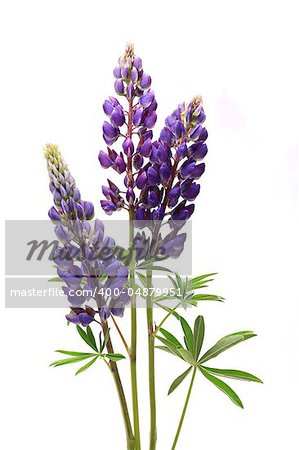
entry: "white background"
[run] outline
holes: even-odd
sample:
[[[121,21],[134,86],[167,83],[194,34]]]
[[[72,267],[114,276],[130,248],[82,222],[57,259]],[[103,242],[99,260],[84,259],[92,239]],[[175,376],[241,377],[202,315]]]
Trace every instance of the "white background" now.
[[[225,450],[279,448],[295,449],[298,444],[297,423],[298,379],[295,371],[298,361],[298,292],[296,284],[298,248],[297,193],[298,162],[297,158],[298,84],[297,14],[295,1],[187,1],[133,2],[12,0],[1,2],[1,202],[2,217],[9,219],[46,219],[51,200],[42,148],[46,142],[58,143],[84,197],[95,202],[98,217],[104,217],[99,207],[100,187],[108,174],[100,169],[96,156],[103,145],[101,136],[102,100],[113,92],[112,70],[127,41],[134,41],[136,51],[143,59],[145,70],[152,75],[153,85],[159,104],[159,127],[178,103],[199,93],[203,96],[209,132],[207,166],[193,222],[194,229],[193,275],[214,271],[220,272],[210,291],[227,297],[226,305],[206,304],[190,314],[204,313],[206,319],[207,347],[225,334],[242,329],[253,329],[260,335],[218,358],[217,366],[247,370],[261,377],[265,385],[230,382],[244,401],[245,410],[238,409],[212,385],[198,376],[178,448],[194,450],[206,448]],[[74,328],[66,327],[63,310],[3,310],[1,314],[1,403],[5,424],[2,436],[5,450],[30,449],[123,449],[123,428],[112,381],[105,368],[99,364],[80,376],[74,377],[74,367],[49,369],[48,365],[54,358],[54,348],[86,349],[78,340]],[[182,386],[168,399],[166,395],[170,383],[184,369],[175,359],[163,353],[157,355],[159,450],[169,450],[179,418],[187,385]],[[140,401],[143,432],[143,448],[147,448],[148,418],[146,368],[145,313],[139,311]],[[129,337],[129,317],[119,323]],[[169,321],[170,330],[176,324]]]

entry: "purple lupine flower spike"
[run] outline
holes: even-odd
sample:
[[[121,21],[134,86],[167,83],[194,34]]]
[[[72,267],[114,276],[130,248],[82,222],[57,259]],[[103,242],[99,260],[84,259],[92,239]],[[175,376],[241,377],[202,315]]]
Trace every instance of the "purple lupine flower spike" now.
[[[66,316],[68,321],[85,327],[93,321],[96,314],[105,319],[111,314],[122,315],[128,300],[123,294],[128,276],[128,271],[116,257],[110,247],[116,245],[112,238],[104,237],[104,228],[102,223],[96,219],[93,228],[88,221],[94,216],[94,207],[91,202],[81,200],[81,195],[57,147],[49,144],[45,147],[45,152],[50,180],[50,190],[53,196],[55,206],[50,207],[49,216],[56,226],[55,232],[60,244],[56,249],[53,260],[57,267],[57,274],[66,284],[62,288],[71,305],[71,313]],[[108,180],[108,187],[103,188],[103,192],[107,199],[106,203],[107,212],[121,208],[123,201],[115,184]],[[121,165],[113,151],[109,149],[109,155],[100,154],[99,159],[106,164],[108,157],[112,164]],[[115,285],[121,294],[117,295],[98,295],[98,288],[110,288]],[[94,298],[99,309],[95,310],[89,306],[82,307],[84,303]],[[110,98],[110,103],[117,108],[117,101]],[[106,249],[105,258],[101,260],[101,255]],[[106,281],[102,280],[105,275]]]
[[[45,157],[47,161],[48,172],[50,179],[50,189],[53,195],[55,205],[49,211],[49,217],[54,223],[59,221],[59,219],[64,219],[68,218],[74,221],[81,214],[83,219],[90,220],[94,214],[94,208],[91,202],[82,201],[80,192],[76,186],[74,178],[72,177],[66,164],[65,163],[57,146],[49,144],[45,148]]]
[[[129,44],[113,72],[115,79],[115,89],[118,99],[111,97],[104,102],[103,108],[110,122],[105,122],[103,128],[105,141],[109,145],[118,143],[118,150],[108,147],[107,151],[101,151],[98,157],[103,168],[111,167],[119,173],[125,173],[124,182],[125,187],[112,194],[108,189],[102,189],[106,199],[101,201],[101,206],[108,215],[123,208],[128,209],[136,219],[136,226],[143,227],[142,223],[148,220],[161,221],[168,215],[172,229],[180,229],[179,223],[188,220],[194,211],[194,203],[201,190],[197,181],[205,172],[205,165],[202,161],[207,153],[206,139],[208,135],[204,126],[205,116],[201,97],[197,96],[187,104],[181,103],[166,119],[158,140],[154,141],[152,129],[155,125],[157,118],[157,104],[154,93],[151,89],[152,78],[143,68],[142,60],[135,55],[133,46]],[[173,241],[177,237],[173,234],[170,240],[165,245],[163,251],[161,246],[160,251],[171,257],[177,257],[182,248],[183,240]],[[122,110],[126,116],[123,123]],[[118,113],[122,118],[118,121]],[[171,245],[174,250],[170,251]]]
[[[126,194],[121,201],[119,192],[117,200],[104,192],[106,199],[101,201],[101,206],[108,215],[121,208],[135,209],[138,200],[135,189],[144,189],[148,180],[147,171],[148,167],[144,168],[144,157],[149,157],[152,149],[152,131],[157,119],[156,109],[157,105],[154,94],[151,90],[151,76],[145,73],[143,69],[142,60],[135,54],[133,44],[128,44],[123,56],[119,58],[118,65],[113,72],[115,78],[114,87],[116,94],[121,98],[109,97],[103,104],[104,111],[108,118],[103,125],[103,136],[105,141],[109,146],[122,139],[121,145],[123,152],[112,149],[108,147],[107,151],[101,150],[99,154],[99,160],[103,168],[111,167],[120,174],[126,172],[125,182]],[[153,184],[159,181],[159,175],[153,178],[150,170],[149,179]]]

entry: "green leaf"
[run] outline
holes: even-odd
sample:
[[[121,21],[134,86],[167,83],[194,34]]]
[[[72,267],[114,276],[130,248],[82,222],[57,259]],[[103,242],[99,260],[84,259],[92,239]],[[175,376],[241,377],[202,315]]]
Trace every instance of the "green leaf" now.
[[[113,361],[118,361],[126,358],[125,357],[125,356],[121,354],[116,353],[110,354],[109,353],[104,355],[105,356],[110,360]]]
[[[159,304],[158,303],[166,300],[175,298],[174,296],[169,293],[170,294],[165,294],[158,296],[154,298],[154,303],[155,303]],[[161,307],[162,307],[162,305],[158,305]]]
[[[202,368],[210,373],[218,375],[222,377],[224,377],[239,380],[258,382],[259,383],[263,383],[263,381],[255,376],[249,373],[242,371],[238,370],[226,369],[219,369],[202,366]]]
[[[179,287],[177,283],[174,279],[174,278],[168,275],[167,276],[171,282],[176,291],[177,291]]]
[[[169,350],[170,352],[176,356],[177,356],[182,359],[182,357],[178,350],[178,348],[171,342],[166,339],[163,338],[159,336],[156,336],[156,338],[162,342]]]
[[[62,278],[58,277],[54,277],[50,279],[49,278],[48,282],[64,282],[64,280]]]
[[[205,327],[204,320],[203,316],[199,315],[196,319],[194,325],[194,335],[193,339],[194,355],[195,359],[197,360],[201,351],[203,343],[205,331]]]
[[[144,270],[159,271],[163,271],[171,273],[173,272],[169,269],[165,267],[156,265],[151,265],[151,264],[149,265],[137,266],[139,270]]]
[[[184,284],[182,279],[179,274],[175,272],[175,276],[177,285],[180,290],[183,295],[184,293]]]
[[[83,360],[87,359],[95,355],[91,354],[90,355],[82,356],[79,357],[79,356],[71,358],[64,359],[55,361],[54,362],[49,365],[55,367],[63,365],[68,364],[79,362]]]
[[[191,300],[195,300],[196,302],[201,301],[216,301],[223,302],[225,299],[222,297],[217,295],[207,294],[194,294],[193,296],[192,294]]]
[[[93,353],[88,353],[72,351],[60,350],[55,350],[55,352],[56,352],[67,355],[72,356],[92,356],[95,354]]]
[[[187,376],[190,372],[192,368],[193,367],[190,367],[178,377],[174,380],[169,389],[168,394],[169,395],[178,387]]]
[[[173,352],[169,350],[166,346],[155,346],[155,348],[165,351],[168,353],[173,355]]]
[[[192,279],[188,282],[188,290],[190,291],[200,289],[208,285],[205,284],[213,280],[213,278],[209,278],[217,274],[215,273],[209,273],[211,274],[207,274],[196,277]]]
[[[102,353],[105,347],[110,336],[110,328],[108,328],[106,334],[105,334],[101,349],[100,350],[101,354]]]
[[[166,330],[162,328],[161,327],[159,331],[163,334],[166,339],[172,343],[177,347],[182,347],[181,343],[176,339],[174,335],[173,335],[169,332]]]
[[[87,335],[90,341],[93,346],[94,350],[95,348],[97,352],[98,351],[96,341],[94,335],[90,326],[88,325],[86,329],[87,333]]]
[[[186,346],[189,351],[193,354],[193,333],[191,328],[186,320],[182,317],[180,317],[180,322],[184,333]]]
[[[97,352],[98,351],[96,346],[91,342],[86,332],[78,325],[77,324],[76,328],[80,336],[91,348]]]
[[[217,275],[217,273],[209,273],[207,274],[206,274],[192,278],[189,283],[190,285],[190,283],[194,284],[205,280],[206,279],[211,277],[215,275]]]
[[[186,362],[194,366],[196,363],[196,361],[193,356],[191,352],[190,351],[183,348],[179,348],[177,349],[180,354],[185,361]]]
[[[199,369],[205,377],[219,389],[228,396],[233,403],[242,408],[244,408],[242,402],[237,394],[225,383],[221,380],[215,377],[201,367]]]
[[[136,272],[137,275],[139,279],[144,287],[147,287],[147,277],[144,275],[138,272]]]
[[[79,375],[77,374],[81,373],[86,370],[94,364],[98,357],[97,355],[96,357],[91,360],[86,364],[77,370],[76,374],[74,375]]]
[[[233,346],[257,335],[251,331],[241,331],[226,336],[221,339],[211,348],[202,356],[199,362],[203,363],[217,356],[221,353],[227,350]]]

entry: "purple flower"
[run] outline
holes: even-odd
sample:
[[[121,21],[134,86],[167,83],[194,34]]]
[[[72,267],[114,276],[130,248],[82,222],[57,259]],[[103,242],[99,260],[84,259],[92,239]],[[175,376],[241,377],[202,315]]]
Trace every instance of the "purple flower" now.
[[[120,106],[118,106],[113,109],[113,110],[110,117],[111,121],[114,126],[115,127],[119,127],[123,125],[125,121],[125,115],[122,107]]]
[[[123,173],[126,169],[126,164],[123,157],[122,153],[121,152],[119,156],[118,154],[115,160],[113,166],[118,173]]]
[[[102,207],[106,214],[111,215],[117,209],[113,202],[108,200],[101,200],[100,202]]]
[[[117,79],[114,84],[115,92],[119,95],[125,94],[124,93],[124,84],[122,80],[118,79]]]
[[[102,167],[107,168],[109,168],[113,163],[113,162],[110,158],[105,152],[101,150],[99,153],[98,158]]]
[[[147,176],[146,172],[141,172],[138,176],[136,182],[136,186],[140,189],[146,188],[145,187],[147,183]]]
[[[148,89],[150,87],[151,83],[151,79],[150,75],[148,75],[144,73],[143,74],[139,83],[140,87],[143,89]]]
[[[106,121],[105,121],[103,125],[103,135],[105,142],[109,145],[116,141],[118,137],[119,133],[119,129],[115,127]]]
[[[133,154],[134,150],[134,145],[131,138],[129,137],[123,142],[122,146],[125,154],[131,156]]]
[[[109,127],[104,122],[104,138],[109,145],[123,138],[122,145],[124,154],[108,148],[108,154],[100,152],[99,159],[103,167],[112,167],[119,173],[126,172],[124,177],[125,193],[125,198],[112,195],[107,190],[103,191],[106,198],[101,205],[108,214],[124,207],[134,212],[137,220],[161,220],[168,214],[172,223],[181,220],[187,220],[193,212],[194,208],[193,202],[200,193],[200,185],[194,182],[201,177],[205,169],[205,163],[197,164],[207,155],[207,147],[205,142],[207,138],[207,132],[203,125],[205,118],[201,97],[195,97],[187,104],[181,103],[166,119],[158,140],[154,142],[152,129],[157,121],[157,104],[154,93],[151,89],[151,77],[143,69],[141,59],[135,55],[133,46],[129,43],[124,54],[119,60],[118,66],[114,69],[115,83],[118,87],[117,91],[126,103],[124,107],[111,96],[104,104],[104,110],[110,118],[111,123]],[[137,199],[134,192],[135,186],[141,191]],[[124,125],[128,128],[120,133],[119,127]],[[124,123],[122,111],[127,111]],[[117,113],[121,114],[121,120],[117,120]],[[63,200],[57,198],[58,204]],[[136,102],[135,97],[139,97]]]
[[[187,202],[183,201],[172,211],[171,216],[172,220],[177,221],[184,221],[190,218],[194,211],[194,204],[188,205],[186,207],[186,203]]]
[[[157,115],[155,111],[153,111],[145,118],[144,122],[144,126],[148,128],[152,128],[155,124],[157,120]]]
[[[139,101],[141,105],[145,108],[150,106],[150,105],[154,99],[154,93],[153,91],[149,91],[141,97]]]
[[[197,196],[199,193],[200,189],[200,185],[195,183],[190,180],[187,180],[183,182],[181,186],[181,194],[184,199],[190,201],[194,201]]]

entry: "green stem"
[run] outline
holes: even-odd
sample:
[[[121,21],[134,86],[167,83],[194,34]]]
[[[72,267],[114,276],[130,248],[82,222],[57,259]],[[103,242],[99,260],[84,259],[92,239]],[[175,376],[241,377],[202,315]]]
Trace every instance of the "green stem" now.
[[[164,317],[160,323],[156,328],[154,334],[154,336],[156,336],[167,319],[173,314],[180,304],[179,302],[179,304],[169,311],[167,315]]]
[[[140,450],[141,448],[140,438],[139,415],[138,397],[137,374],[136,358],[137,356],[137,321],[136,306],[135,283],[135,255],[133,250],[134,234],[134,211],[130,210],[130,214],[129,247],[131,255],[130,274],[130,286],[133,290],[133,294],[131,298],[131,347],[130,351],[131,357],[130,356],[131,378],[132,397],[133,419],[134,424],[135,444],[135,450]]]
[[[156,405],[155,382],[155,343],[154,326],[153,313],[152,288],[152,270],[147,270],[146,274],[147,286],[148,290],[147,301],[147,316],[148,338],[148,367],[149,385],[150,407],[150,441],[149,450],[155,450],[156,448],[157,435],[156,418]]]
[[[114,380],[117,391],[119,398],[125,427],[127,443],[127,450],[135,450],[135,441],[133,432],[129,413],[125,395],[122,384],[121,380],[116,362],[110,361],[108,364],[109,367]],[[114,350],[111,339],[109,336],[106,346],[109,353],[114,353]],[[107,335],[108,329],[107,322],[103,321],[101,322],[102,326],[104,335]]]
[[[178,428],[176,434],[171,450],[175,450],[180,434],[184,420],[189,401],[190,399],[191,393],[193,386],[197,368],[196,365],[193,370],[192,377],[188,391],[184,406],[180,420]]]

